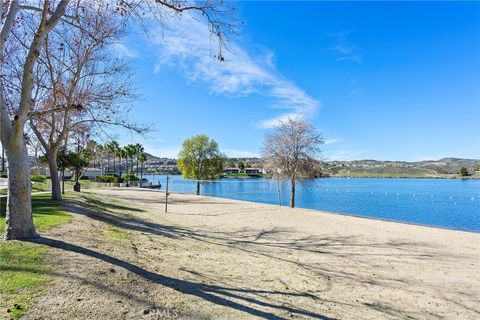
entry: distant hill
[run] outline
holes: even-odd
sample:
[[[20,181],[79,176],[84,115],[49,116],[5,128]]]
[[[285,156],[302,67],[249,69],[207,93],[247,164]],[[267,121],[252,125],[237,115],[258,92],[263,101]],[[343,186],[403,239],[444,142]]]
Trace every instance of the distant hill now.
[[[351,177],[429,177],[433,178],[438,177],[451,177],[458,176],[461,167],[466,167],[469,173],[474,174],[475,168],[480,169],[480,159],[443,158],[439,160],[428,160],[415,162],[397,161],[361,160],[349,161],[331,161],[323,162],[324,171],[327,175]],[[157,157],[147,153],[146,170],[150,172],[150,169],[156,168],[163,172],[178,172],[176,165],[176,159]],[[229,158],[225,166],[238,166],[241,161],[248,167],[262,167],[261,159],[257,158]]]
[[[414,162],[396,161],[359,160],[353,161],[336,161],[326,162],[326,167],[332,174],[340,176],[403,176],[408,177],[412,176],[425,177],[441,177],[445,175],[457,175],[462,167],[467,168],[468,172],[473,174],[476,168],[480,168],[480,159],[443,158],[439,160],[430,160]]]

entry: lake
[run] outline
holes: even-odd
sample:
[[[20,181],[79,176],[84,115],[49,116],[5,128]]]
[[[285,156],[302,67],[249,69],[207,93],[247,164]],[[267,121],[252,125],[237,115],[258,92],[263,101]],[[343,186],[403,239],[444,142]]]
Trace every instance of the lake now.
[[[296,201],[296,207],[320,210],[359,216],[383,219],[462,230],[480,232],[480,180],[440,179],[385,179],[373,178],[369,179],[355,178],[322,178],[307,181],[297,184]],[[290,183],[286,181],[279,182],[269,179],[229,179],[203,183],[201,187],[201,194],[211,196],[273,204],[288,206],[289,202]],[[170,176],[169,189],[175,192],[195,193],[195,181],[185,180],[180,176]],[[160,181],[164,191],[166,176],[144,176],[151,181]]]

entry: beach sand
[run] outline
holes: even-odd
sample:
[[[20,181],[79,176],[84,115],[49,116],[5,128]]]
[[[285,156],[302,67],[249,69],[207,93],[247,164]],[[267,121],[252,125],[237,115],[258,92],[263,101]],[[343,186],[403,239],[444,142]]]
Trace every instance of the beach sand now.
[[[52,248],[48,256],[55,269],[54,278],[37,305],[32,308],[25,318],[84,319],[181,319],[304,319],[480,319],[480,234],[354,217],[311,210],[293,209],[271,205],[200,196],[172,194],[169,200],[168,213],[164,213],[164,193],[152,190],[114,189],[87,191],[105,201],[112,201],[104,213],[98,210],[88,210],[80,205],[71,205],[68,210],[75,216],[73,222],[51,231],[40,241]]]

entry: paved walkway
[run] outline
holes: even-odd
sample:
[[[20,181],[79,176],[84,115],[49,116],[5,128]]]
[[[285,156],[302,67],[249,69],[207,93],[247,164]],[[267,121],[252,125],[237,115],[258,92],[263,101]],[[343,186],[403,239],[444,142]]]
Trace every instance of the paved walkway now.
[[[33,192],[32,195],[41,194],[48,194],[52,192],[50,191],[43,191],[41,192]],[[0,198],[5,198],[8,196],[6,195],[0,195]],[[65,190],[67,192],[72,190]]]

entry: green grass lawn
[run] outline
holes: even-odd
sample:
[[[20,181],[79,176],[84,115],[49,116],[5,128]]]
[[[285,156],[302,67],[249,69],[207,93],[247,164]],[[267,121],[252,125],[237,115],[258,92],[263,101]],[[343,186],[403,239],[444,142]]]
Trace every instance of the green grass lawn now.
[[[51,194],[38,194],[32,196],[32,200],[33,218],[37,231],[47,230],[61,223],[71,221],[71,216],[65,213],[59,203],[56,203],[50,200]],[[5,226],[6,198],[2,198],[0,208],[0,233],[3,233]],[[73,197],[67,194],[63,196],[66,201]]]
[[[15,319],[21,317],[28,309],[29,304],[38,296],[41,294],[41,286],[48,282],[48,275],[50,268],[45,260],[47,248],[36,244],[13,241],[6,242],[4,241],[0,243],[0,319]],[[71,216],[65,213],[60,204],[50,200],[50,194],[41,194],[32,196],[33,220],[38,231],[44,231],[63,223],[71,221]],[[5,207],[6,199],[3,197],[0,207],[0,233],[4,232],[5,224]],[[67,199],[73,197],[67,195]]]

